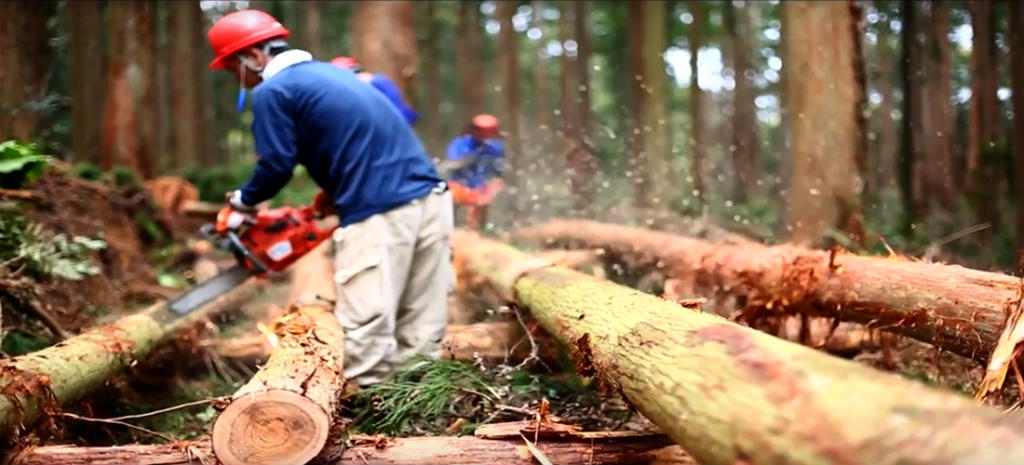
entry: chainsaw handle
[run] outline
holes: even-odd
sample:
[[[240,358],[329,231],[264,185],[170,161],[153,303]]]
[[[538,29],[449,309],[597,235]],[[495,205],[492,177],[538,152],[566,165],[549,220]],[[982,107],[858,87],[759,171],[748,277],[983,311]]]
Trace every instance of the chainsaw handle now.
[[[226,237],[230,244],[232,249],[235,253],[236,257],[241,262],[243,258],[248,260],[252,265],[251,269],[255,272],[260,275],[267,273],[269,270],[260,260],[256,258],[246,246],[242,242],[236,231],[232,230],[228,230],[226,233]]]

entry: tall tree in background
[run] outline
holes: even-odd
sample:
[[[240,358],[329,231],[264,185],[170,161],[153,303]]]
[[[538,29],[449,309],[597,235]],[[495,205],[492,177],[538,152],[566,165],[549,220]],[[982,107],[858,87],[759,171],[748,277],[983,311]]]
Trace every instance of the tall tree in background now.
[[[42,128],[45,115],[39,108],[44,106],[31,104],[42,101],[46,97],[50,72],[51,54],[47,24],[55,5],[51,2],[0,2],[0,141],[9,137],[26,140],[34,139]]]
[[[332,57],[324,57],[323,42],[321,31],[321,16],[324,12],[320,1],[314,0],[306,0],[301,2],[303,20],[302,24],[305,47],[316,59],[323,60],[328,60]]]
[[[401,89],[408,101],[417,101],[414,85],[418,64],[418,55],[413,17],[414,3],[406,0],[400,1],[362,1],[354,3],[352,37],[356,56],[368,70],[386,75],[395,81]]]
[[[642,120],[643,146],[640,174],[641,172],[643,180],[636,192],[636,202],[638,206],[661,208],[668,208],[668,182],[672,169],[668,146],[667,117],[666,101],[667,97],[667,84],[666,67],[663,57],[667,44],[667,34],[665,26],[666,1],[648,1],[643,3],[643,67],[642,80],[647,90],[647,97],[643,114],[635,115]]]
[[[521,159],[520,122],[521,103],[518,35],[514,28],[512,19],[518,7],[517,2],[498,2],[496,12],[500,27],[498,38],[497,52],[500,75],[501,98],[503,113],[503,126],[507,134],[505,139],[506,145],[506,161],[507,167],[504,173],[505,180],[514,188],[519,188],[519,175],[518,170],[522,169]]]
[[[585,146],[580,130],[582,123],[582,104],[579,98],[578,54],[571,54],[567,48],[560,57],[561,130],[562,148],[569,170],[568,178],[575,206],[578,213],[586,213],[593,204],[595,192],[594,179],[596,168],[591,151]],[[564,1],[559,4],[560,10],[559,23],[559,39],[562,44],[567,44],[571,41],[576,42],[578,53],[578,41],[575,35],[578,30],[575,26],[580,19],[576,17],[577,9],[573,2]]]
[[[577,91],[579,99],[578,121],[579,121],[578,133],[583,141],[588,141],[590,137],[591,125],[591,95],[590,62],[592,50],[590,31],[590,23],[588,2],[580,1],[571,2],[574,8],[575,20],[575,36],[577,43],[576,74],[578,86]]]
[[[643,80],[644,68],[644,18],[645,2],[627,2],[627,45],[628,49],[626,66],[628,94],[627,126],[630,132],[627,145],[630,170],[633,174],[633,180],[634,197],[636,205],[646,205],[648,201],[645,189],[644,163],[645,159],[644,146],[643,117],[648,99],[647,88]]]
[[[913,232],[912,225],[919,217],[918,200],[920,196],[914,182],[915,167],[920,163],[916,144],[919,138],[914,136],[920,120],[920,93],[914,84],[920,79],[920,50],[918,32],[918,5],[913,0],[902,0],[901,5],[901,70],[903,101],[902,100],[901,139],[899,161],[899,183],[904,209],[903,233],[908,235]]]
[[[746,202],[748,192],[757,192],[757,187],[763,178],[763,163],[756,114],[754,83],[756,72],[752,64],[751,47],[751,29],[748,9],[750,5],[746,3],[741,6],[735,6],[730,0],[723,3],[723,17],[731,65],[735,76],[735,88],[733,92],[732,137],[732,155],[736,178],[733,191],[733,201]]]
[[[785,223],[791,239],[798,243],[818,243],[832,228],[838,228],[863,238],[859,209],[858,151],[861,146],[857,115],[861,89],[857,85],[854,54],[857,49],[850,22],[857,21],[850,1],[833,2],[785,2],[781,3],[783,70],[782,74],[784,115],[789,141]]]
[[[456,58],[456,70],[458,75],[459,89],[458,114],[458,126],[466,125],[472,116],[485,111],[484,106],[485,77],[483,65],[482,40],[482,28],[480,14],[480,2],[475,0],[458,1],[458,36]]]
[[[536,125],[541,129],[539,140],[547,139],[553,126],[552,121],[552,114],[550,106],[550,86],[548,73],[540,56],[545,47],[545,40],[536,40],[537,50],[534,59],[534,89],[535,113]],[[537,1],[533,3],[533,12],[531,20],[531,27],[543,31],[544,27],[544,21],[542,13],[545,7],[544,2]],[[540,151],[546,150],[546,147],[541,146]]]
[[[1015,180],[1016,186],[1016,246],[1018,250],[1024,248],[1024,6],[1017,2],[1009,2],[1009,25],[1008,29],[1010,46],[1010,57],[1013,119],[1012,138],[1011,142],[1013,151]]]
[[[868,194],[873,195],[884,189],[896,188],[900,185],[898,176],[900,135],[899,126],[894,123],[893,114],[896,109],[896,85],[902,60],[897,55],[896,38],[889,26],[889,17],[877,27],[877,40],[873,50],[876,58],[877,67],[870,75],[874,89],[881,95],[881,100],[876,111],[871,116],[872,131],[876,136],[874,140],[873,174],[874,180],[867,186],[876,189]]]
[[[690,127],[689,144],[691,159],[691,176],[693,180],[693,188],[699,203],[703,204],[705,193],[704,166],[706,155],[704,136],[705,130],[704,101],[705,95],[698,82],[698,57],[700,50],[703,46],[706,17],[705,7],[700,1],[687,2],[687,7],[692,16],[693,20],[688,30],[687,38],[690,51],[690,65],[691,73],[689,87]]]
[[[201,97],[200,88],[202,82],[200,73],[207,71],[200,61],[194,37],[203,35],[202,13],[198,5],[192,2],[169,2],[168,7],[168,32],[170,59],[181,67],[177,71],[184,74],[183,78],[170,77],[171,98],[170,103],[172,143],[175,162],[171,165],[179,168],[202,163],[203,127],[201,108],[205,104]]]
[[[102,46],[102,34],[105,29],[102,24],[102,2],[94,0],[67,2],[67,18],[69,30],[70,75],[74,77],[70,81],[72,145],[72,151],[76,160],[92,162],[98,164],[100,160],[100,139],[104,93],[96,86],[105,78],[104,56]]]
[[[443,153],[444,136],[442,132],[441,119],[438,114],[441,94],[440,57],[440,39],[437,22],[437,2],[423,2],[417,5],[425,10],[419,28],[423,33],[420,45],[427,59],[423,60],[422,65],[423,107],[422,112],[425,116],[418,125],[423,129],[421,133],[430,153],[439,156]]]
[[[110,34],[107,48],[108,58],[107,90],[104,111],[101,166],[106,169],[119,165],[131,168],[141,179],[155,176],[153,160],[144,158],[150,153],[143,149],[147,135],[143,130],[139,111],[142,106],[143,89],[147,86],[147,71],[140,68],[140,49],[146,45],[139,39],[143,21],[140,2],[112,2],[108,9],[108,30]]]
[[[1000,120],[997,96],[998,82],[994,22],[994,5],[990,2],[967,2],[974,33],[970,58],[971,96],[969,110],[966,185],[978,221],[997,227],[999,218],[998,201],[1002,189],[999,172],[1001,163],[999,159]],[[990,244],[992,237],[991,228],[979,232],[979,240],[984,244]]]
[[[949,3],[933,0],[929,5],[929,21],[924,35],[925,40],[922,57],[925,81],[923,87],[926,96],[921,99],[921,112],[924,129],[924,139],[916,146],[924,149],[919,152],[924,161],[919,178],[924,182],[923,192],[927,192],[927,198],[947,209],[953,208],[956,192],[956,185],[953,175],[953,146],[952,62],[950,38]]]

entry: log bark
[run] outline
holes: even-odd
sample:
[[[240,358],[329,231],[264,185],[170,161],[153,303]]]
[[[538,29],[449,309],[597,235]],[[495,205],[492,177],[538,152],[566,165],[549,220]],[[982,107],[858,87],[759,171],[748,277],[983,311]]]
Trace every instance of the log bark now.
[[[332,444],[329,452],[341,458],[331,463],[369,465],[487,465],[500,463],[506,465],[532,465],[536,463],[522,439],[484,439],[473,437],[423,437],[387,439],[374,437],[356,436],[347,447],[341,444]],[[586,438],[551,441],[541,440],[537,446],[552,462],[561,465],[697,465],[694,461],[663,435],[610,438]],[[209,463],[210,450],[208,441],[194,441],[163,445],[135,445],[108,447],[47,446],[27,450],[14,458],[13,465],[116,465],[126,464],[147,465],[198,465]]]
[[[1020,280],[1010,276],[951,265],[914,261],[897,257],[870,257],[838,252],[833,256],[830,252],[786,245],[769,247],[757,244],[725,245],[637,228],[586,221],[561,221],[521,231],[520,236],[576,246],[601,247],[605,253],[624,260],[631,266],[661,268],[666,276],[692,282],[695,291],[734,296],[743,308],[744,318],[749,319],[772,315],[807,314],[866,324],[871,328],[896,332],[982,362],[986,360],[999,339],[1009,307],[1017,302],[1021,287]]]
[[[166,302],[157,303],[142,311],[74,337],[49,348],[21,356],[0,360],[0,439],[0,443],[15,439],[21,433],[29,429],[45,411],[75,402],[100,386],[146,355],[178,330],[250,299],[264,287],[263,281],[249,280],[237,288],[182,318],[169,311]]]
[[[212,445],[214,453],[224,465],[306,463],[320,453],[327,441],[344,387],[343,366],[344,332],[333,312],[334,287],[328,241],[296,262],[292,270],[291,311],[273,324],[278,341],[265,365],[245,385],[235,392],[231,401],[215,420],[212,430]]]
[[[634,290],[559,267],[550,266],[511,247],[465,231],[458,231],[453,240],[471,268],[524,306],[550,332],[571,347],[581,375],[598,377],[607,392],[618,392],[702,464],[806,464],[839,463],[905,464],[1011,462],[1024,460],[1024,444],[1017,433],[1024,419],[1011,417],[996,409],[974,404],[967,399],[846,360],[830,356]]]

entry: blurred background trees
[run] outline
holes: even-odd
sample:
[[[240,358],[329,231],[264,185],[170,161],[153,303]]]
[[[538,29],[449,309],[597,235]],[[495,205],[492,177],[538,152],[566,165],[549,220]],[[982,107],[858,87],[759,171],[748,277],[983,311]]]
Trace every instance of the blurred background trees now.
[[[1014,268],[1016,250],[1024,241],[1024,159],[1024,126],[1013,110],[1024,111],[1024,12],[1012,2],[866,1],[817,2],[737,1],[671,2],[464,1],[460,2],[118,1],[0,2],[0,140],[15,138],[42,142],[54,155],[75,163],[130,167],[143,177],[172,173],[186,174],[209,197],[246,177],[255,155],[248,130],[252,115],[235,111],[238,85],[225,74],[205,70],[211,57],[204,35],[213,19],[239,8],[261,8],[276,16],[294,32],[290,42],[325,60],[341,55],[354,55],[371,70],[393,77],[422,116],[416,130],[436,158],[476,112],[490,112],[500,116],[509,152],[508,190],[494,210],[495,227],[503,228],[565,214],[616,215],[642,222],[651,210],[703,216],[773,241],[791,240],[821,245],[832,241],[849,248],[884,251],[880,237],[900,252],[937,257],[953,254],[977,265]]]

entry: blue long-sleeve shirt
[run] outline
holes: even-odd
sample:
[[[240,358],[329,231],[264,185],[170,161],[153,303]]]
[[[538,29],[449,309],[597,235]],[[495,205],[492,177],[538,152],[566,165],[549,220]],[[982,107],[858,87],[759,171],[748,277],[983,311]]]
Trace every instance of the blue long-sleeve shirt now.
[[[498,139],[491,139],[479,140],[468,134],[456,138],[449,144],[447,154],[448,160],[457,160],[472,157],[473,161],[468,164],[453,171],[450,176],[451,180],[470,188],[478,188],[483,186],[492,178],[501,176],[504,153],[504,147],[502,141]]]
[[[252,126],[258,157],[253,176],[241,189],[242,203],[255,205],[276,195],[291,178],[296,162],[304,165],[312,179],[332,197],[342,226],[358,222],[426,195],[442,181],[421,143],[411,128],[383,94],[362,82],[350,71],[320,61],[306,61],[290,65],[256,87],[252,97],[254,121]]]
[[[407,104],[402,95],[401,91],[393,81],[385,75],[381,74],[373,74],[369,83],[385,95],[400,112],[410,126],[414,126],[418,122],[419,116],[417,112]]]

